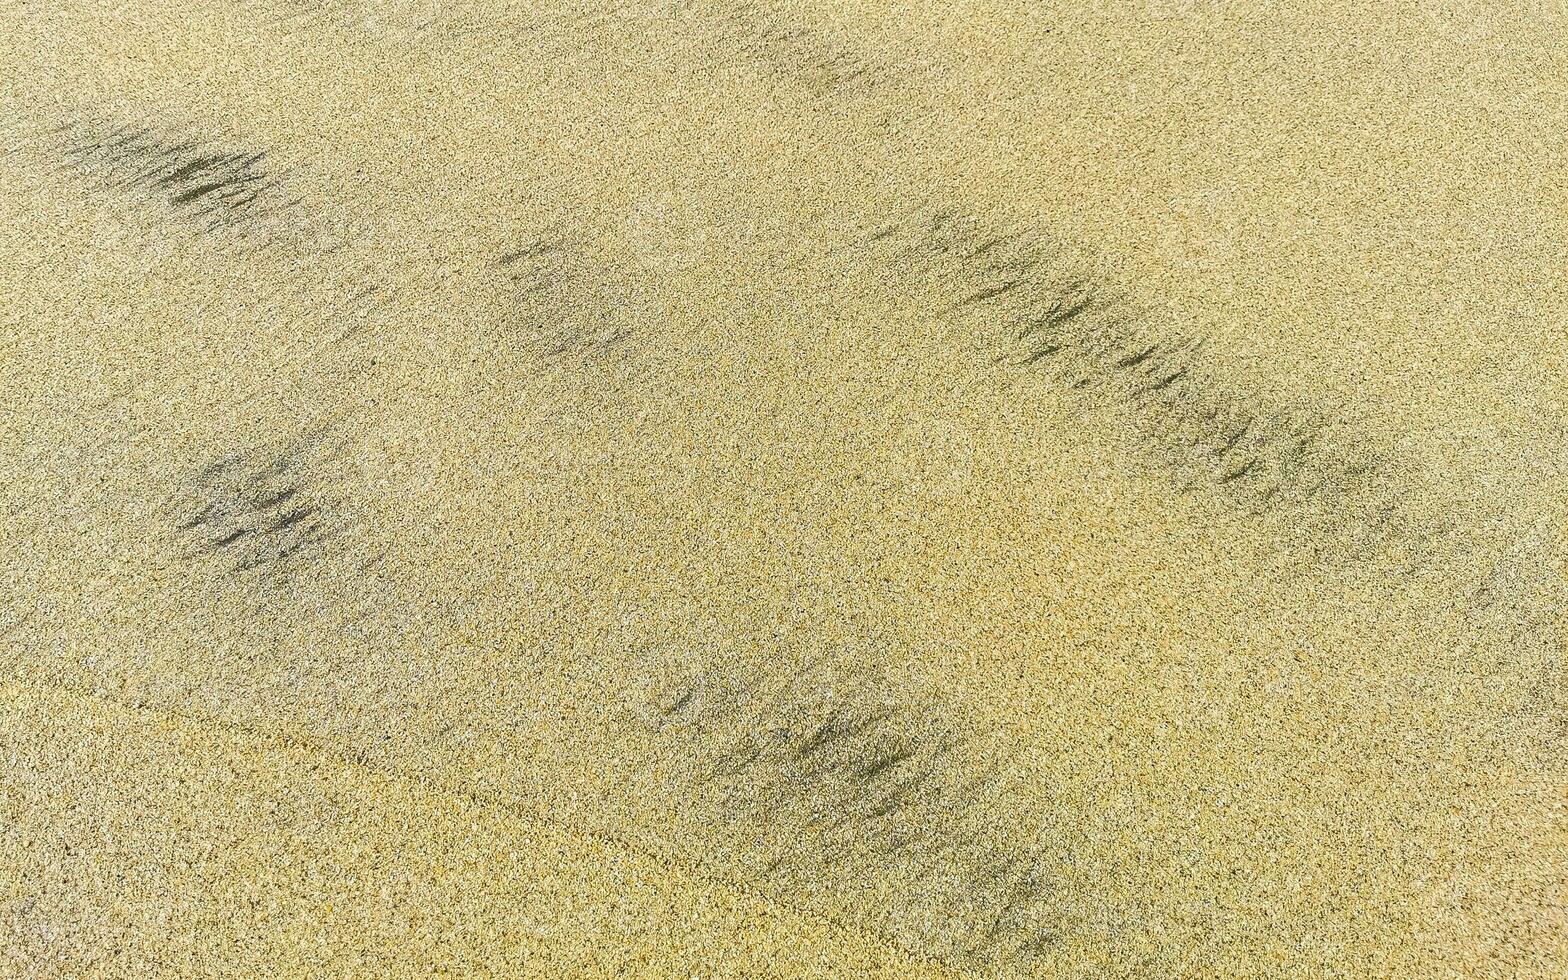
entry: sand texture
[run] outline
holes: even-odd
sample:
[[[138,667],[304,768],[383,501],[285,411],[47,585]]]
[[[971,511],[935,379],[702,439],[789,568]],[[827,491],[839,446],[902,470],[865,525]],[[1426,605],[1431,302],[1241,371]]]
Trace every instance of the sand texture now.
[[[0,977],[1568,977],[1568,548],[1568,7],[1543,1],[907,3],[803,0],[0,0]]]

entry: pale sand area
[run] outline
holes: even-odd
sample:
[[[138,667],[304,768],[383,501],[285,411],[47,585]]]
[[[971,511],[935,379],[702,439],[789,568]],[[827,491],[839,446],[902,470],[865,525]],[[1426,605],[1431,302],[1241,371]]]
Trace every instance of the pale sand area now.
[[[1024,13],[1003,5],[312,3],[8,3],[0,179],[3,512],[0,971],[24,976],[505,973],[697,975],[1560,976],[1567,970],[1563,627],[1564,131],[1565,23],[1547,6],[1100,4]]]

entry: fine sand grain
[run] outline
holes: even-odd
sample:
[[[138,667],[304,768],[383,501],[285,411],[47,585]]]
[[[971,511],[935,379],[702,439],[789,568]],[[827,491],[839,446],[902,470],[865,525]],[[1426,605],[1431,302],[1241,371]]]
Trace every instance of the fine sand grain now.
[[[1568,684],[1564,640],[1567,427],[1568,13],[1549,3],[1225,4],[1204,0],[1082,4],[337,0],[0,0],[0,909],[0,976],[651,976],[1560,977],[1568,974]]]

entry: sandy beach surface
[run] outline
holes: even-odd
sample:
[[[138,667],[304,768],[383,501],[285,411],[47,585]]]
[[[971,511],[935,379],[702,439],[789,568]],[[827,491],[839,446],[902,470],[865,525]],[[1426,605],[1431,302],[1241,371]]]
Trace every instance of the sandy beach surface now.
[[[1541,1],[872,3],[861,0],[213,0],[0,0],[0,977],[527,976],[1558,977],[1568,975],[1568,675],[1564,662],[1568,433],[1568,10]]]

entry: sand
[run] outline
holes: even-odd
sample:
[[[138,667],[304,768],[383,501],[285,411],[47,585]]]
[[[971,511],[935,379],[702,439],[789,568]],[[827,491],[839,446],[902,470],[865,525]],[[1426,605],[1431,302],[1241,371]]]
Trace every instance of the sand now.
[[[0,1],[0,310],[0,706],[0,974],[22,976],[1560,976],[1568,972],[1563,553],[1564,373],[1564,14],[1548,5],[1127,3],[1047,7],[959,4],[227,0],[210,5]]]

